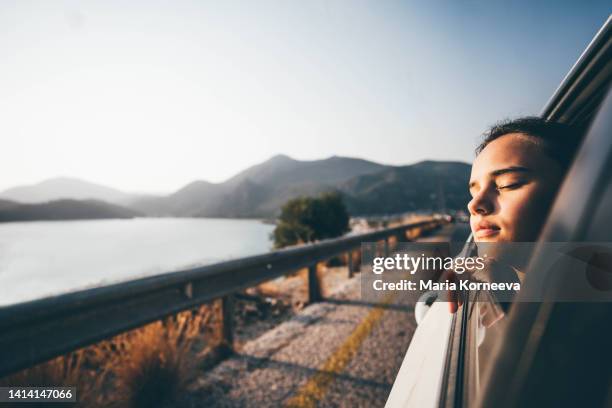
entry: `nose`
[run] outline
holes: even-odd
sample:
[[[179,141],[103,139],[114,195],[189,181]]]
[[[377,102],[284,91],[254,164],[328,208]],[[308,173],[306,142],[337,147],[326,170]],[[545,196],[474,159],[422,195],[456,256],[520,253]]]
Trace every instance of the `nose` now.
[[[490,195],[489,189],[483,189],[476,193],[467,206],[469,212],[471,216],[478,215],[486,215],[492,213],[494,208],[494,204]]]

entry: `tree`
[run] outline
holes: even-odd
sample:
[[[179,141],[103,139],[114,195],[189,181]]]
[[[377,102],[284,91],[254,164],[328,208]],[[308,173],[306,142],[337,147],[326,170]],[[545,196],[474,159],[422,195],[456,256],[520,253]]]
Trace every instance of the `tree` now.
[[[282,206],[280,216],[273,234],[274,242],[276,248],[341,236],[349,230],[349,215],[340,194],[336,192],[322,193],[319,197],[299,197],[289,200]]]

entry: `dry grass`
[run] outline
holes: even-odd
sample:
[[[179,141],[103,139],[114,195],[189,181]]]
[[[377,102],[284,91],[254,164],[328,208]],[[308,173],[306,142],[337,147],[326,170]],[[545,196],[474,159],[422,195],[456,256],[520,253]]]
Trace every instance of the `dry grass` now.
[[[113,360],[114,390],[114,399],[119,406],[135,407],[165,407],[181,405],[180,401],[185,397],[189,383],[193,380],[200,360],[207,348],[201,339],[210,328],[209,324],[212,314],[209,307],[202,307],[198,312],[187,311],[162,321],[155,322],[137,330],[118,336],[113,344],[116,349]]]
[[[105,407],[101,391],[109,373],[108,366],[93,367],[91,363],[91,357],[98,358],[100,350],[93,348],[79,350],[64,356],[59,357],[44,363],[0,379],[0,386],[44,387],[49,386],[76,387],[78,403],[54,403],[53,407],[72,407],[76,406],[83,407]],[[48,406],[44,403],[27,403],[31,407],[37,407]]]
[[[0,385],[25,386],[77,386],[78,406],[100,408],[179,407],[186,404],[185,397],[188,393],[188,386],[197,372],[198,366],[218,335],[213,316],[213,308],[205,305],[194,311],[188,311],[119,335],[113,338],[0,379]],[[54,408],[64,405],[53,403]],[[74,403],[65,406],[75,407]],[[27,406],[38,406],[31,403]]]

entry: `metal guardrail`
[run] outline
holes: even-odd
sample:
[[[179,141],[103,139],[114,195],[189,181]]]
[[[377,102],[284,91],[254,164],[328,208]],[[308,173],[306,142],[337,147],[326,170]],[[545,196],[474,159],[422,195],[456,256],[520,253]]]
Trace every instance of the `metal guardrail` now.
[[[362,242],[385,241],[385,251],[388,251],[388,238],[394,236],[399,237],[416,228],[430,229],[445,223],[441,217],[424,221],[358,235],[350,236],[209,265],[56,296],[0,308],[0,376],[25,368],[151,322],[218,298],[223,298],[224,318],[223,334],[226,342],[232,343],[231,315],[231,294],[306,267],[309,267],[309,302],[320,299],[316,271],[316,264],[345,252],[349,252],[349,274],[353,274],[351,251],[359,247]]]

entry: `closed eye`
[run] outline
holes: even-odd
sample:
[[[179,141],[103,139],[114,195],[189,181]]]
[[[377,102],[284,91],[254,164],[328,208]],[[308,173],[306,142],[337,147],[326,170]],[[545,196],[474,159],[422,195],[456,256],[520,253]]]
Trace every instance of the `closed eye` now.
[[[515,183],[507,184],[502,186],[498,186],[497,189],[500,190],[512,190],[522,186],[525,183],[521,182],[517,182]]]

